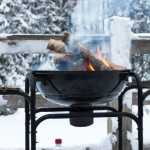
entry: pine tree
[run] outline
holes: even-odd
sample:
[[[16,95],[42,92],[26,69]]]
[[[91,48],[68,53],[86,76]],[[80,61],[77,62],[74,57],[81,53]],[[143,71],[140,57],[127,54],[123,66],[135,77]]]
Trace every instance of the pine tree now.
[[[62,4],[61,11],[62,9],[61,16],[63,18],[62,23],[61,21],[59,26],[62,26],[62,30],[65,31],[71,31],[72,24],[71,23],[71,14],[73,11],[74,5],[73,0],[69,1],[63,0],[61,4]]]
[[[134,22],[132,30],[135,33],[150,33],[150,2],[145,0],[140,1],[136,0],[132,0],[131,4],[130,2],[129,16]]]
[[[29,23],[28,25],[29,19],[29,15],[26,4],[19,0],[14,3],[14,1],[12,0],[3,0],[1,1],[0,10],[0,15],[1,19],[0,22],[1,26],[0,29],[0,33],[23,33],[21,32],[27,33],[30,28]]]
[[[49,34],[62,33],[62,32],[70,29],[71,21],[71,14],[73,5],[72,2],[64,0],[50,0],[52,1],[46,0],[17,0],[14,4],[14,0],[1,0],[0,3],[0,18],[1,16],[0,23],[0,33],[17,34],[31,34],[29,33],[36,34]],[[2,75],[3,74],[3,85],[4,84],[8,83],[7,78],[7,76],[5,80],[6,73],[5,76],[3,73],[6,71],[8,75],[9,74],[8,72],[12,73],[12,71],[10,70],[15,70],[13,73],[16,72],[17,74],[24,75],[26,71],[25,72],[25,68],[27,68],[27,63],[25,59],[27,59],[32,60],[29,57],[25,58],[21,55],[7,55],[9,56],[0,55],[1,64],[3,62],[4,66],[6,65],[7,67],[1,67],[1,77]],[[39,57],[40,56],[34,56],[33,60],[37,59],[38,61]],[[13,84],[12,79],[11,82],[9,81],[12,85]],[[24,62],[19,60],[24,59]],[[18,61],[20,64],[17,66]],[[26,66],[23,65],[26,63]],[[29,63],[33,61],[28,62]]]
[[[105,0],[106,6],[106,12],[105,10],[106,15],[105,13],[106,17],[107,17],[109,18],[113,16],[124,16],[122,17],[128,16],[128,14],[129,8],[128,8],[130,4],[130,0]]]
[[[16,0],[18,1],[10,0],[0,0],[0,33],[7,34],[53,34],[62,33],[62,32],[70,29],[70,22],[68,24],[68,21],[70,21],[71,10],[72,5],[70,5],[70,1],[62,0]],[[38,66],[43,63],[49,64],[52,68],[52,64],[51,57],[47,55],[33,55],[35,56],[16,54],[9,54],[5,55],[1,54],[0,57],[0,85],[16,85],[24,89],[24,83],[25,74],[28,72],[25,70],[34,66]],[[4,110],[0,110],[0,114],[10,114],[10,112],[14,113],[14,109],[10,110],[11,109],[2,109]]]

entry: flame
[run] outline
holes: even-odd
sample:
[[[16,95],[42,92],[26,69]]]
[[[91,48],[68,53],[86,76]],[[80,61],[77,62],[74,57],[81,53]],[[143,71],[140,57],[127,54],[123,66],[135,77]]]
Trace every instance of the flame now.
[[[89,62],[88,67],[91,71],[95,71],[94,67],[90,64],[92,63],[90,63]]]
[[[102,62],[105,66],[111,70],[112,68],[108,61],[102,57],[99,46],[97,50],[97,52],[98,60]],[[97,71],[95,69],[90,62],[87,64],[87,66],[89,69],[89,70],[93,71]]]
[[[101,54],[100,49],[98,46],[97,55],[98,53],[98,58],[106,67],[110,68],[110,66],[108,62],[106,62],[108,61],[104,59]]]

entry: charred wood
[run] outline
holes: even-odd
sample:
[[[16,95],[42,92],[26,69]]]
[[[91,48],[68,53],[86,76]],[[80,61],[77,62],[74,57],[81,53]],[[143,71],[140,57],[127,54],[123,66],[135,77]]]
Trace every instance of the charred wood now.
[[[48,44],[47,49],[52,52],[55,53],[54,59],[57,64],[60,61],[67,61],[71,63],[72,63],[72,69],[70,70],[76,70],[79,68],[79,70],[83,69],[84,70],[91,70],[89,67],[91,64],[95,71],[108,70],[123,70],[127,69],[121,66],[117,65],[116,65],[108,61],[106,62],[110,65],[108,66],[107,66],[95,56],[96,55],[91,54],[90,50],[83,45],[78,41],[69,33],[65,33],[61,41],[59,40],[50,39]],[[78,57],[79,55],[82,56],[83,62],[82,67],[77,67],[77,66],[73,64],[74,63],[80,61],[81,57]],[[60,53],[62,54],[57,54]]]

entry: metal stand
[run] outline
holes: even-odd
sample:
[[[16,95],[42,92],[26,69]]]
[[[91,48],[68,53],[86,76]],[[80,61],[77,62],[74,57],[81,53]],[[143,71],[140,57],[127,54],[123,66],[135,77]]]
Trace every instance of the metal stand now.
[[[27,93],[29,93],[29,89],[30,89],[31,105],[30,113],[31,125],[31,150],[36,150],[36,129],[41,122],[48,119],[70,118],[79,117],[92,117],[96,118],[101,117],[118,117],[119,140],[118,150],[122,150],[122,117],[128,117],[135,121],[138,127],[138,144],[139,150],[143,150],[143,99],[144,101],[143,97],[147,97],[146,96],[146,93],[145,96],[142,95],[142,89],[140,81],[137,75],[131,72],[129,73],[125,73],[126,76],[135,78],[137,84],[135,85],[137,86],[130,86],[126,88],[125,89],[118,98],[118,110],[115,110],[117,109],[111,107],[103,106],[92,107],[93,110],[108,110],[113,112],[95,112],[88,114],[77,113],[75,114],[64,113],[62,114],[58,112],[66,111],[70,111],[71,108],[66,107],[64,108],[60,107],[62,108],[36,108],[35,103],[36,105],[35,89],[36,81],[38,81],[38,74],[31,73],[26,76],[26,81],[25,88]],[[123,97],[125,93],[129,90],[134,89],[134,88],[138,89],[138,117],[130,113],[124,112],[122,112],[122,108],[123,106],[122,101],[123,103]],[[40,112],[56,112],[56,113],[44,115],[36,120],[35,114]],[[29,127],[26,123],[26,130],[29,134]],[[28,115],[28,105],[26,109],[27,117]],[[26,119],[27,124],[28,122],[28,116]],[[27,146],[25,147],[29,147],[29,145],[26,141]],[[29,84],[30,82],[30,86]]]
[[[31,103],[31,99],[29,95],[25,93],[21,90],[19,89],[21,88],[7,87],[1,87],[0,90],[0,95],[19,95],[24,97],[25,103],[25,149],[28,150],[29,150],[30,145],[29,144],[29,125],[30,127],[29,122],[30,118],[29,114],[29,110]]]

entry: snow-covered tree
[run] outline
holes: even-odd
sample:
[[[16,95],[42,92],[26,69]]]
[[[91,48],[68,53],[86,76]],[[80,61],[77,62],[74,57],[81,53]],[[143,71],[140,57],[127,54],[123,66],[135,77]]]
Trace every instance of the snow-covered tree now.
[[[130,3],[129,12],[129,16],[134,22],[133,26],[132,31],[136,33],[150,33],[150,1],[148,0],[132,0]]]
[[[18,1],[10,0],[0,0],[0,34],[54,34],[61,33],[67,30],[68,32],[70,29],[70,24],[71,26],[70,18],[73,5],[71,4],[70,0],[66,1],[67,0],[16,0]],[[23,80],[24,82],[25,74],[27,73],[26,69],[31,67],[34,65],[32,64],[38,65],[42,63],[47,63],[51,65],[51,59],[52,58],[47,55],[32,55],[10,54],[6,54],[8,55],[1,54],[0,57],[0,85],[16,85],[24,89],[24,85]],[[8,114],[10,113],[10,109],[5,109],[0,111],[0,114],[5,114],[8,110]],[[13,110],[12,113],[14,112]]]
[[[134,56],[133,54],[132,63],[133,61],[132,67],[134,72],[135,72],[140,76],[141,80],[145,81],[149,81],[150,79],[150,75],[149,77],[150,71],[150,64],[149,66],[150,60],[150,55],[148,54],[135,54]]]
[[[133,31],[135,33],[150,33],[150,0],[105,0],[107,5],[106,13],[107,17],[116,16],[130,17],[133,22],[132,32]]]
[[[105,2],[106,8],[105,13],[106,17],[111,18],[109,17],[116,16],[128,16],[128,9],[130,2],[130,0],[104,0]]]
[[[62,33],[62,32],[70,29],[70,27],[68,26],[72,25],[69,23],[73,5],[72,1],[60,0],[18,0],[14,2],[13,0],[1,0],[0,5],[0,33],[22,33],[41,34]]]
[[[15,2],[11,0],[2,0],[0,4],[0,22],[1,26],[0,29],[0,33],[20,33],[25,32],[23,33],[28,33],[28,32],[31,27],[29,25],[29,21],[30,15],[27,8],[27,5],[21,2],[23,1],[19,0]]]
[[[0,33],[17,34],[43,34],[47,33],[48,34],[52,34],[61,33],[65,31],[69,31],[71,23],[70,18],[73,5],[72,2],[64,0],[18,0],[15,2],[12,0],[1,0],[0,3]],[[4,84],[8,83],[8,78],[7,80],[6,73],[7,75],[11,74],[11,78],[9,78],[9,83],[11,84],[16,84],[14,79],[16,74],[18,74],[21,76],[25,74],[28,62],[31,66],[31,61],[30,62],[25,59],[32,59],[23,55],[19,54],[20,55],[0,55],[0,61],[4,66],[5,67],[1,66],[0,71],[1,69],[1,76],[3,79],[3,84]],[[35,56],[31,58],[35,61],[34,62],[38,61],[39,57],[40,56]],[[22,77],[16,76],[20,78]],[[42,57],[44,60],[43,56]],[[2,76],[3,73],[3,78]]]
[[[46,0],[42,0],[44,1],[38,0],[33,2],[29,4],[30,13],[34,15],[34,18],[31,20],[30,25],[31,27],[32,25],[32,29],[31,33],[45,34],[45,33],[49,34],[54,33],[61,33],[62,31],[60,27],[58,26],[59,24],[57,23],[62,21],[60,20],[64,19],[60,17],[58,13],[59,9],[60,9],[55,1],[56,0],[50,0],[52,1]]]
[[[61,3],[62,6],[60,7],[62,8],[61,11],[62,9],[61,16],[63,18],[65,18],[61,21],[63,22],[60,22],[59,26],[61,26],[63,31],[70,31],[71,27],[72,27],[71,20],[71,14],[73,11],[74,5],[73,0],[70,1],[70,0],[69,1],[63,0]]]

